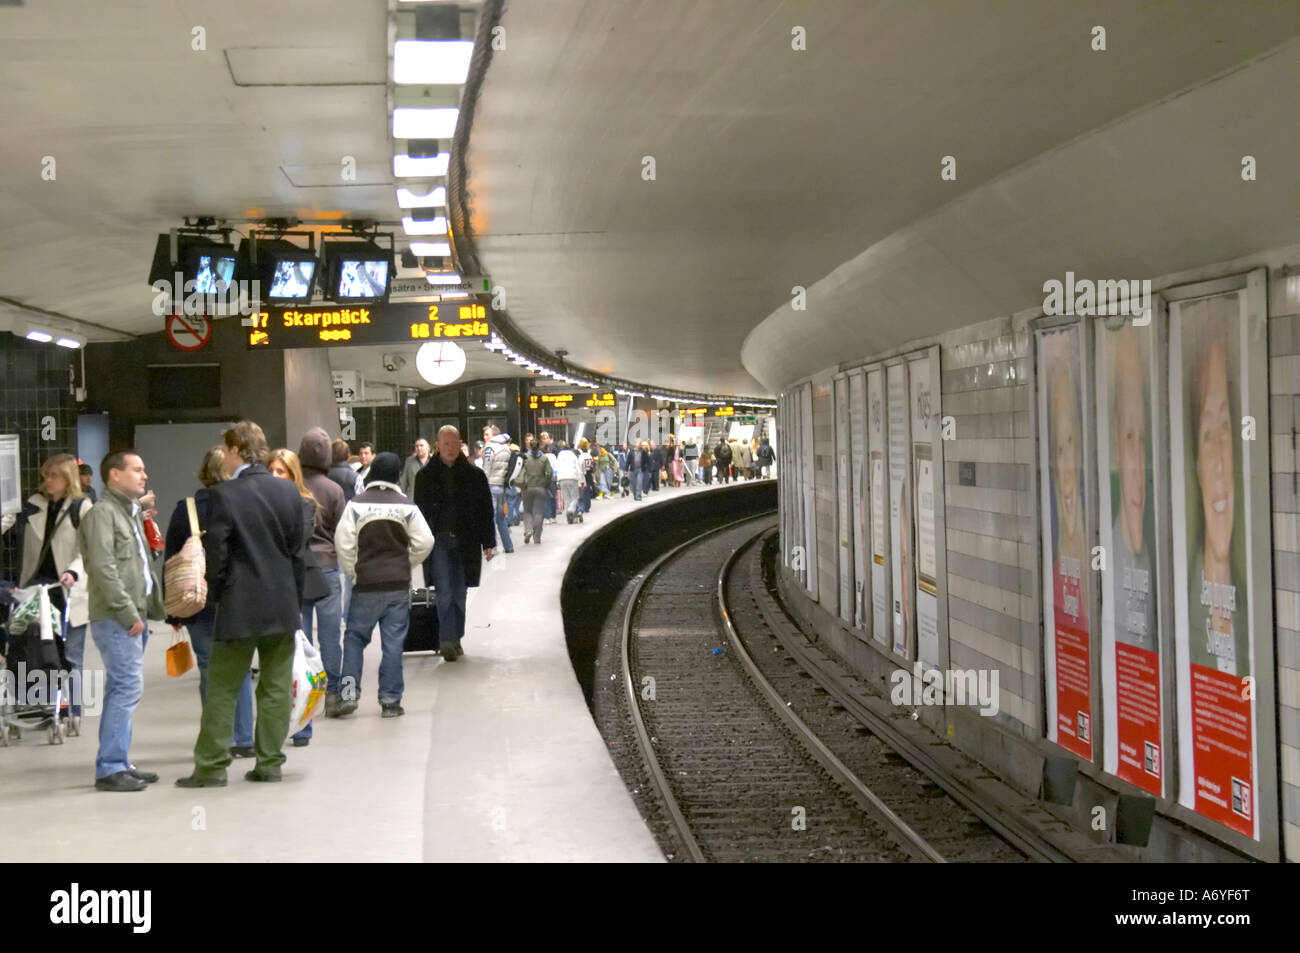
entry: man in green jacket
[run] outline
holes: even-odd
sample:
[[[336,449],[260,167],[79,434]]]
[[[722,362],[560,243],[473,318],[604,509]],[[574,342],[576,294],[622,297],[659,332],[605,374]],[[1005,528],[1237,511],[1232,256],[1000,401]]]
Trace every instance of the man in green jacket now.
[[[137,791],[158,780],[158,774],[139,770],[129,761],[133,714],[143,690],[142,657],[148,637],[148,620],[163,620],[162,587],[153,569],[144,531],[140,501],[148,478],[140,455],[128,449],[107,455],[100,466],[105,492],[82,520],[79,531],[80,548],[87,576],[91,635],[101,655],[107,676],[96,764],[96,789],[106,791]]]

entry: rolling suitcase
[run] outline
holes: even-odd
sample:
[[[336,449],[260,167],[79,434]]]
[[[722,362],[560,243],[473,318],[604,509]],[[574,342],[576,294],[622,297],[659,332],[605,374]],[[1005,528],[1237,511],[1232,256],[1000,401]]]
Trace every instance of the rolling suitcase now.
[[[403,653],[424,652],[437,652],[439,648],[438,621],[433,587],[410,590],[410,607],[408,631],[403,647]]]

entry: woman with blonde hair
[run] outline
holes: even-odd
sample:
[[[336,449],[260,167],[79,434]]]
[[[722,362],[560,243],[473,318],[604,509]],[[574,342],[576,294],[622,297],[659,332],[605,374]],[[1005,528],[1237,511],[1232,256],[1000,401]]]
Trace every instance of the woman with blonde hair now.
[[[177,631],[183,626],[187,629],[199,672],[200,701],[205,703],[210,658],[214,637],[215,606],[210,604],[191,617],[168,617],[166,621]],[[227,479],[223,467],[225,456],[224,445],[218,445],[206,452],[196,475],[202,486],[193,496],[199,531],[205,531],[209,521],[211,504],[210,489]],[[253,696],[250,672],[241,686],[236,700],[235,717],[230,749],[232,757],[255,757]],[[192,533],[186,499],[180,499],[166,529],[164,558],[169,559],[180,551]]]
[[[292,450],[283,448],[272,451],[266,458],[267,469],[274,477],[291,480],[298,489],[302,502],[304,531],[302,543],[305,569],[303,595],[303,602],[325,598],[330,594],[330,586],[316,560],[310,545],[315,526],[316,512],[320,505],[303,481],[302,468],[298,455]],[[293,736],[294,746],[307,746],[312,736],[311,723]],[[340,696],[336,691],[326,695],[327,713],[332,713]]]
[[[21,580],[23,586],[60,583],[62,587],[50,590],[50,601],[60,611],[67,607],[68,625],[64,647],[66,660],[73,675],[70,701],[71,733],[78,733],[81,710],[80,684],[88,616],[88,597],[85,573],[79,548],[78,527],[93,503],[83,493],[76,456],[60,452],[48,458],[41,467],[42,489],[30,497],[20,513],[5,515],[0,530],[6,532],[19,521],[24,522]]]

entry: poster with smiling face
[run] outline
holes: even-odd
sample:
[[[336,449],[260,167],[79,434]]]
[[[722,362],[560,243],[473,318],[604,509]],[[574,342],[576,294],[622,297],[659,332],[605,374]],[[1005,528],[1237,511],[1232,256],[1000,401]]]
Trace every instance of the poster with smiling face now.
[[[1174,520],[1174,588],[1180,752],[1180,803],[1248,836],[1257,836],[1255,737],[1256,715],[1251,683],[1253,652],[1248,594],[1250,537],[1241,427],[1244,386],[1242,342],[1246,321],[1245,291],[1172,303],[1170,323],[1170,387],[1171,485]]]
[[[1038,418],[1040,422],[1039,455],[1043,542],[1044,667],[1047,684],[1047,738],[1084,759],[1092,760],[1093,740],[1091,634],[1089,617],[1090,555],[1087,533],[1084,464],[1086,458],[1080,329],[1076,326],[1038,332]]]
[[[1154,425],[1154,325],[1139,326],[1121,317],[1099,327],[1096,347],[1098,374],[1097,400],[1100,542],[1107,559],[1101,580],[1101,678],[1105,733],[1103,750],[1105,770],[1156,795],[1163,796],[1165,771],[1162,737],[1162,668],[1158,618],[1159,579],[1157,569],[1157,506],[1155,488],[1158,429]]]

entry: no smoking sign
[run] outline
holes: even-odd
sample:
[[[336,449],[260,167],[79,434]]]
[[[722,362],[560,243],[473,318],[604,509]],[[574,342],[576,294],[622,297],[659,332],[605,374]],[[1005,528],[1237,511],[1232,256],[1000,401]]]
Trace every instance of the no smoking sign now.
[[[202,348],[208,344],[212,335],[211,319],[203,315],[192,315],[172,314],[167,318],[166,331],[168,339],[173,346],[184,351],[194,351]]]

